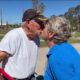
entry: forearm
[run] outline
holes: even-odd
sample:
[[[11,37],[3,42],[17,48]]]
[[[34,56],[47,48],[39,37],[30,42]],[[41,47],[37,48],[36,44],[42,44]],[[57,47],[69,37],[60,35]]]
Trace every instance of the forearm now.
[[[9,54],[5,52],[1,51],[0,52],[0,62],[4,60],[4,59],[9,57]]]

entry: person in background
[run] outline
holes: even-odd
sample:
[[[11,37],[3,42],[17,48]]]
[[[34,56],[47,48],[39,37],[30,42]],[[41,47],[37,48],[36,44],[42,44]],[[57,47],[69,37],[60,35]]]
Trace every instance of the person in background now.
[[[44,23],[45,23],[47,19],[42,15],[41,16],[38,12],[37,14],[37,11],[33,9],[29,9],[27,10],[23,13],[22,22],[22,26],[18,28],[12,30],[7,33],[1,41],[0,44],[0,62],[3,61],[3,65],[2,67],[7,74],[8,74],[16,80],[32,80],[34,78],[34,74],[37,60],[37,57],[38,53],[37,53],[39,45],[39,36],[44,28]]]
[[[64,17],[55,16],[51,18],[50,18],[45,28],[42,33],[42,36],[43,38],[46,42],[50,49],[48,54],[47,55],[48,60],[45,73],[44,76],[44,80],[80,80],[80,56],[79,54],[75,49],[69,42],[68,44],[68,39],[70,38],[71,34],[71,27],[69,21],[64,18]]]

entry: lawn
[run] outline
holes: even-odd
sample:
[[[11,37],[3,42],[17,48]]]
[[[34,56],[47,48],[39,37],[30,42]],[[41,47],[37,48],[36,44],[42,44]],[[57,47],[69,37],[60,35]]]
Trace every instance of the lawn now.
[[[77,32],[72,34],[72,38],[70,38],[68,42],[73,43],[80,43],[80,39],[77,38],[80,37],[80,32]],[[46,45],[47,44],[43,41],[41,41],[40,46],[41,47],[45,47]],[[4,37],[5,33],[4,31],[4,33],[0,33],[0,40]]]

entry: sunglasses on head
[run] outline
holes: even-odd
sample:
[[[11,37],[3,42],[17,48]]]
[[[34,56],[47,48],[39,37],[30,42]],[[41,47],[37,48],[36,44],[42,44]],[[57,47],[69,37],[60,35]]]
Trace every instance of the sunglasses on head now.
[[[39,16],[35,16],[29,19],[30,20],[28,21],[33,20],[39,24],[41,29],[43,30],[45,28],[45,24],[49,21],[48,20],[47,18],[43,18],[43,16],[41,15]]]

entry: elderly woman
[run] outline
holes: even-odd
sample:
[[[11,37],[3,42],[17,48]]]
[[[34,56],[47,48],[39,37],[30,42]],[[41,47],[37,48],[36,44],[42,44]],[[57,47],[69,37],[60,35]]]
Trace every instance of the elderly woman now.
[[[47,44],[50,48],[48,55],[47,54],[48,61],[44,77],[44,80],[80,80],[80,57],[77,51],[68,43],[68,39],[70,38],[71,34],[71,30],[69,20],[68,22],[65,18],[56,16],[51,18],[50,17],[48,24],[47,23],[46,27],[43,32],[42,35],[45,40]]]

